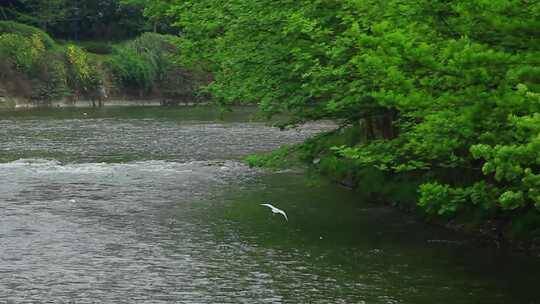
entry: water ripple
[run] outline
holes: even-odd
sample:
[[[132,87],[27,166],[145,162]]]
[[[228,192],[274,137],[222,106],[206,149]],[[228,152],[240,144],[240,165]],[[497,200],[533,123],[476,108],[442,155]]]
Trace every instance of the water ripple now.
[[[466,248],[463,255],[454,235],[445,235],[387,209],[359,203],[355,193],[322,182],[304,181],[298,171],[266,172],[249,168],[234,159],[249,153],[269,150],[285,143],[295,143],[332,126],[324,123],[308,125],[302,129],[282,132],[259,123],[236,123],[141,119],[98,118],[94,119],[0,119],[0,303],[348,303],[535,303],[534,280],[515,280],[519,275],[499,272],[497,260],[480,270],[477,265],[489,260],[489,252],[480,252],[479,258],[465,259],[473,251]],[[286,209],[292,221],[286,223],[258,205],[261,201],[273,201]],[[433,240],[445,240],[445,246],[433,244]],[[472,264],[476,271],[468,271]]]

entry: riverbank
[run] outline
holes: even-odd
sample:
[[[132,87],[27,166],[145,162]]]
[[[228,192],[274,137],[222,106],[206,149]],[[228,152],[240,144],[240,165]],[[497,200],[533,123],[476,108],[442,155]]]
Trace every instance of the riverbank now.
[[[137,107],[146,106],[152,107],[159,106],[204,106],[210,104],[206,102],[176,101],[172,102],[167,100],[157,99],[109,99],[103,103],[102,107],[128,107],[133,106]],[[78,100],[77,102],[63,101],[53,101],[45,107],[52,108],[84,108],[95,107],[94,105],[95,101],[89,100]],[[14,99],[5,104],[4,108],[29,109],[43,107],[34,103],[22,100]]]
[[[45,105],[33,102],[29,100],[18,97],[14,97],[0,96],[0,109],[22,109],[45,108],[84,108],[97,107],[96,102],[88,99],[84,99],[73,102],[69,100],[54,100]],[[112,98],[104,101],[101,106],[104,107],[128,107],[133,106],[137,107],[144,106],[148,106],[152,107],[159,106],[202,106],[209,105],[209,102],[198,101],[200,102],[179,100],[168,100],[155,98],[153,99],[146,99],[128,98],[122,99]]]
[[[270,153],[257,154],[248,156],[244,160],[249,166],[278,170],[300,167],[307,168],[313,174],[320,175],[354,192],[357,197],[361,200],[381,205],[390,206],[412,215],[424,222],[463,234],[484,246],[519,252],[540,257],[540,239],[539,232],[540,216],[533,210],[529,212],[504,212],[486,213],[479,208],[471,208],[449,215],[435,214],[428,212],[421,206],[419,190],[420,185],[430,178],[433,172],[415,172],[390,174],[376,168],[366,168],[357,164],[354,160],[340,156],[335,147],[354,144],[359,140],[357,130],[346,128],[319,135],[302,144],[283,147]]]
[[[115,106],[134,105],[166,105],[189,104],[205,102],[207,97],[198,93],[199,87],[209,82],[209,74],[188,69],[182,63],[176,43],[177,37],[152,33],[145,33],[134,39],[120,42],[56,41],[37,28],[13,22],[0,21],[0,107],[9,108],[90,106],[111,105]]]

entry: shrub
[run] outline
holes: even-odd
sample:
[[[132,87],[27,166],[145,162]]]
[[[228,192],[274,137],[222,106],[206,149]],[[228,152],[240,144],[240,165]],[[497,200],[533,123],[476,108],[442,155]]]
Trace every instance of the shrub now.
[[[178,51],[169,39],[169,36],[152,33],[145,33],[141,36],[129,43],[129,47],[136,49],[141,54],[145,54],[147,58],[155,68],[158,79],[162,81],[167,72],[172,66],[174,64],[173,59],[173,54]]]
[[[137,87],[146,89],[150,89],[156,79],[157,73],[156,68],[149,59],[145,55],[140,53],[135,49],[127,47],[123,47],[115,50],[114,54],[109,61],[109,65],[115,76],[116,76],[123,86],[128,87]]]
[[[48,102],[57,99],[61,99],[69,95],[70,91],[68,84],[68,76],[65,63],[62,59],[60,54],[48,53],[41,60],[39,67],[39,77],[41,80],[36,90],[34,98],[35,99]]]
[[[5,33],[9,33],[18,34],[27,38],[34,36],[37,36],[42,42],[47,49],[53,49],[56,45],[54,41],[48,34],[41,30],[35,27],[10,21],[0,21],[0,34]]]
[[[98,63],[93,61],[85,51],[79,47],[74,45],[68,45],[65,50],[65,57],[67,70],[68,80],[67,82],[70,88],[74,90],[76,94],[91,95],[95,93],[102,82],[103,77],[100,72]]]
[[[169,75],[168,71],[176,67],[176,65],[173,60],[173,55],[176,49],[166,36],[152,33],[146,33],[138,38],[122,46],[115,48],[113,54],[108,62],[109,67],[120,83],[122,85],[126,87],[135,87],[150,90],[166,80]]]
[[[11,33],[5,33],[0,35],[0,56],[10,61],[17,69],[28,73],[43,54],[45,50],[45,46],[39,36],[35,34],[29,37],[26,37],[19,34]]]
[[[76,82],[76,85],[84,86],[84,84],[88,82],[91,77],[92,69],[88,57],[87,53],[80,48],[74,45],[68,45],[65,51],[66,59],[70,72],[71,79]]]

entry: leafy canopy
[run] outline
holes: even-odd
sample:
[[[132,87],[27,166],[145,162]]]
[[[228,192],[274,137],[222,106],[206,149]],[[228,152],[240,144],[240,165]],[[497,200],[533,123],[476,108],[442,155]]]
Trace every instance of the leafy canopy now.
[[[467,209],[508,210],[539,208],[540,152],[538,123],[540,80],[540,2],[503,0],[423,0],[415,1],[341,0],[309,1],[275,0],[245,1],[188,0],[176,2],[170,9],[183,33],[182,47],[185,60],[214,73],[214,80],[207,89],[222,104],[255,103],[268,115],[288,111],[294,118],[294,123],[320,119],[332,119],[349,126],[364,129],[365,139],[353,145],[334,147],[337,157],[352,159],[358,167],[375,167],[391,174],[405,172],[429,174],[431,180],[419,188],[419,205],[429,212],[442,215],[454,214]]]

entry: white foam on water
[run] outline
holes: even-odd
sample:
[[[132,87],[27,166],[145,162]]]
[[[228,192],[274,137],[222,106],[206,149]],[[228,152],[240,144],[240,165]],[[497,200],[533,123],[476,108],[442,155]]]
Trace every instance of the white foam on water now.
[[[56,173],[83,174],[110,173],[120,173],[126,170],[137,170],[142,172],[175,173],[192,173],[196,171],[244,171],[249,168],[241,163],[234,161],[200,161],[176,162],[161,160],[138,161],[123,163],[107,163],[103,162],[97,163],[63,163],[57,160],[36,158],[34,159],[21,159],[5,163],[0,163],[0,169],[4,172],[15,171],[21,174],[22,170],[31,170],[32,173],[45,173],[49,172]]]
[[[207,161],[175,162],[159,160],[129,162],[125,163],[62,163],[56,160],[38,159],[22,159],[0,164],[0,198],[15,200],[39,201],[55,199],[71,199],[75,197],[83,197],[92,200],[116,199],[120,197],[127,199],[132,197],[138,193],[142,193],[150,199],[163,196],[168,192],[173,193],[172,197],[187,197],[203,195],[216,189],[221,185],[226,185],[250,178],[257,174],[257,170],[251,169],[243,164],[235,161]]]
[[[0,168],[16,168],[32,166],[34,167],[53,166],[62,164],[59,161],[55,160],[44,159],[38,158],[33,158],[31,159],[21,159],[10,162],[4,163],[0,163]]]

